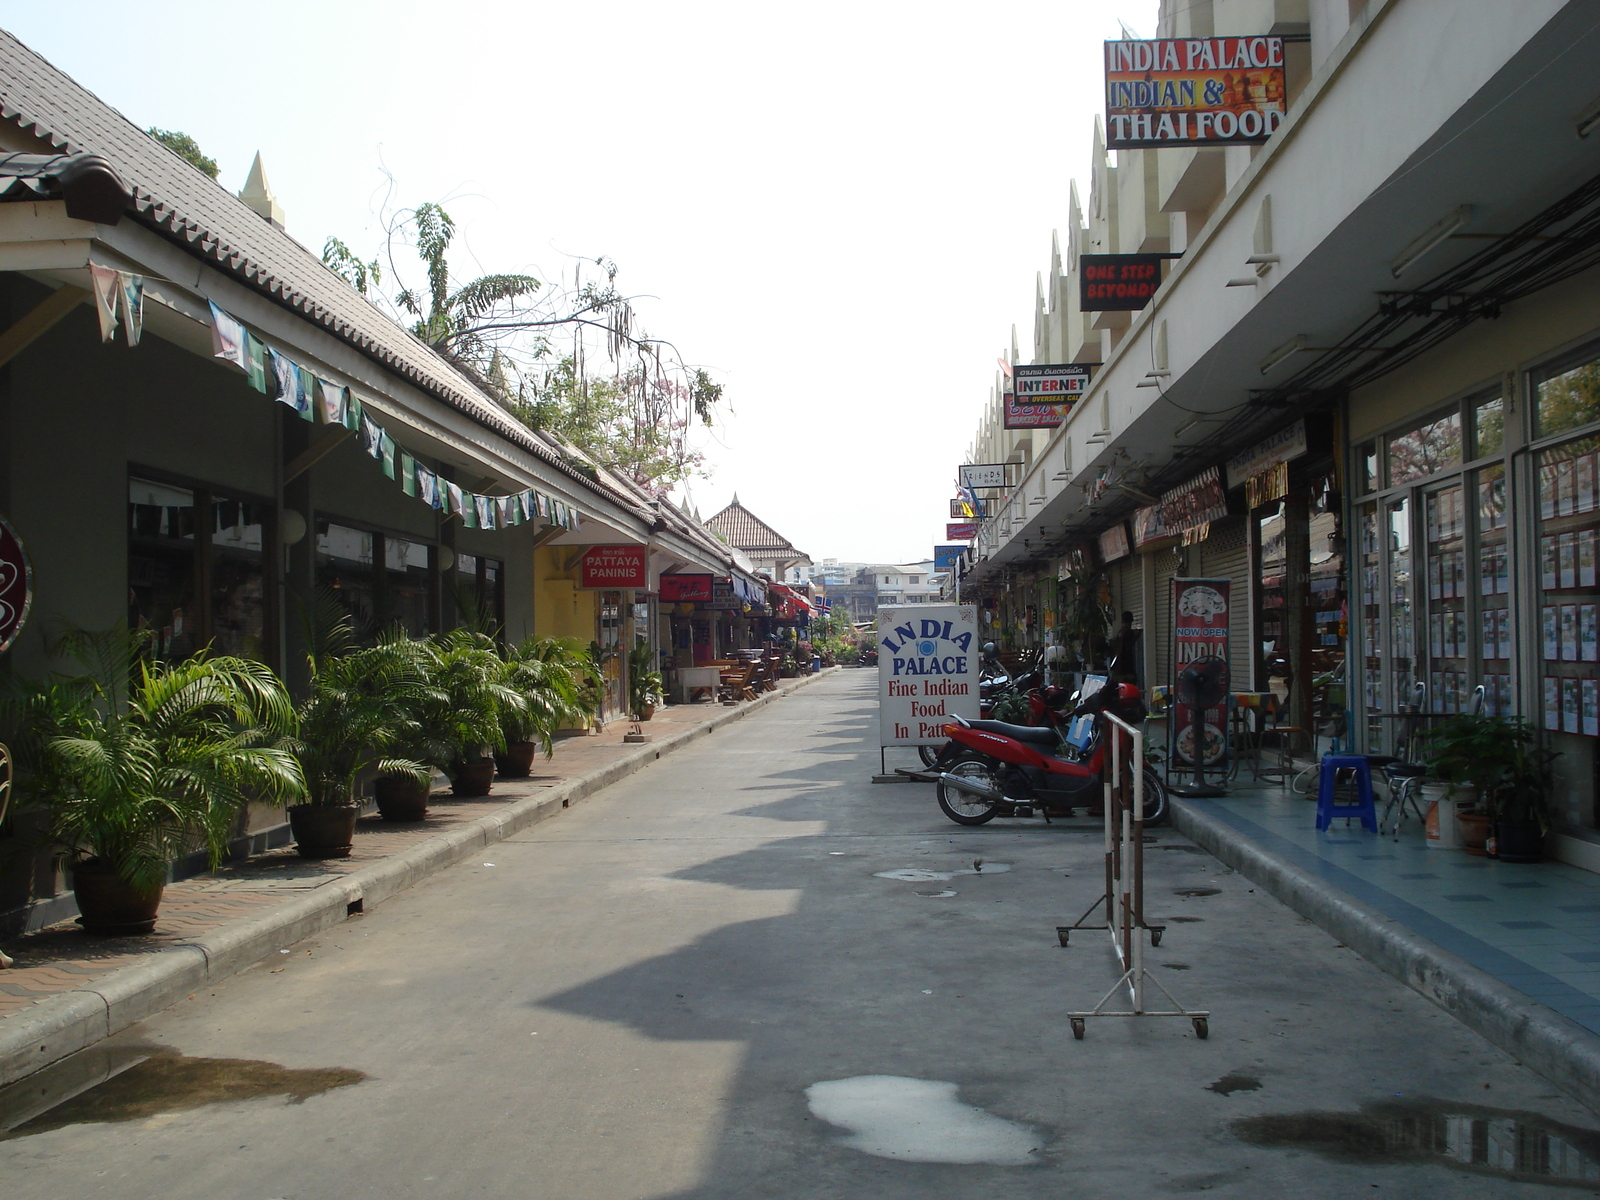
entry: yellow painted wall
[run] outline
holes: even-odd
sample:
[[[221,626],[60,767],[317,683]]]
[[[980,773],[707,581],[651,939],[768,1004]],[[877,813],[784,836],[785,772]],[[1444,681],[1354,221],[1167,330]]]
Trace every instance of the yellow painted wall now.
[[[536,637],[575,637],[587,645],[596,638],[597,592],[577,588],[577,565],[563,572],[563,564],[574,551],[574,547],[542,546],[534,551],[534,624]]]

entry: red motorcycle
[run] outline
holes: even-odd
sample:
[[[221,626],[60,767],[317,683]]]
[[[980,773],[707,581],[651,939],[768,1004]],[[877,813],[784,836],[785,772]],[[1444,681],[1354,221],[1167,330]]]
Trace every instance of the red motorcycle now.
[[[1063,729],[1055,723],[1047,727],[1020,726],[994,721],[969,722],[959,717],[945,729],[951,740],[939,755],[936,791],[940,807],[951,820],[964,825],[981,825],[998,816],[1071,816],[1076,808],[1100,808],[1104,799],[1102,773],[1107,764],[1105,724],[1097,715],[1106,711],[1135,726],[1144,720],[1146,712],[1139,687],[1130,683],[1107,684],[1067,715],[1068,729],[1084,716],[1094,718],[1079,740],[1063,740]],[[1147,763],[1143,773],[1144,824],[1158,825],[1167,819],[1167,790],[1159,774]]]

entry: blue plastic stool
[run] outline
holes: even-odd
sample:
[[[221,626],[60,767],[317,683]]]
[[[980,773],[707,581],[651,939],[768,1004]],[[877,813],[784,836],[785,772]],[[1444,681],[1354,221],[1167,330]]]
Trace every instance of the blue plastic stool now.
[[[1349,754],[1345,755],[1327,754],[1321,760],[1317,805],[1316,830],[1322,831],[1327,829],[1333,818],[1359,816],[1363,827],[1376,833],[1378,829],[1370,769],[1366,756]],[[1355,804],[1336,804],[1335,797],[1338,775],[1341,770],[1353,771],[1358,791],[1358,798]]]

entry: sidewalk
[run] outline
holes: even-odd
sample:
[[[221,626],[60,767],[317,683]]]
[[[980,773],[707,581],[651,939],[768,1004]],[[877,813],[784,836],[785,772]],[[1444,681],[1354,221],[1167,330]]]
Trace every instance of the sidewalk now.
[[[1175,828],[1404,983],[1423,993],[1488,1039],[1600,1112],[1600,875],[1556,862],[1513,864],[1470,855],[1460,850],[1429,850],[1415,818],[1403,824],[1398,839],[1337,820],[1324,834],[1315,831],[1315,800],[1274,785],[1239,785],[1223,800],[1173,800]]]
[[[273,953],[386,899],[424,877],[551,815],[730,721],[734,721],[832,671],[782,682],[778,689],[732,708],[715,703],[664,706],[641,728],[653,738],[646,744],[624,744],[631,722],[615,720],[600,734],[559,740],[552,759],[537,759],[527,780],[496,780],[492,797],[467,801],[435,793],[425,822],[391,826],[373,814],[358,821],[354,851],[348,859],[310,860],[287,847],[227,865],[217,872],[168,884],[155,933],[139,938],[91,938],[69,920],[0,944],[16,963],[0,973],[0,1087],[11,1083]]]

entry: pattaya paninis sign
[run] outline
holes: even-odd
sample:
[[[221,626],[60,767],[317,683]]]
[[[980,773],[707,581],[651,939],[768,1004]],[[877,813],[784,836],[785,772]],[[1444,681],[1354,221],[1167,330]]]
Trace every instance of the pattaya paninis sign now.
[[[1271,36],[1252,36],[1105,42],[1107,148],[1128,149],[1162,146],[1247,144],[1265,142],[1282,122],[1286,105],[1283,38]]]

